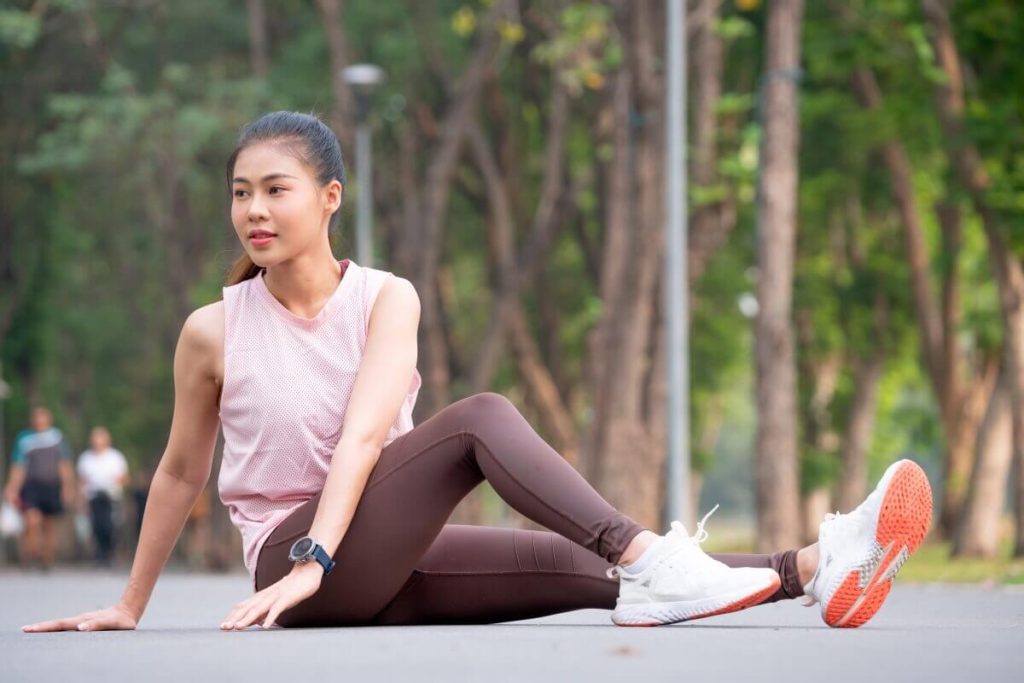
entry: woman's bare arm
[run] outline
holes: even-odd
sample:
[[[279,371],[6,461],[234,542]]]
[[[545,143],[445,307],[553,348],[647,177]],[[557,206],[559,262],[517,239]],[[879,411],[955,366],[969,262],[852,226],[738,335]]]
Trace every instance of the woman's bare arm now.
[[[388,280],[379,294],[372,311],[364,353],[345,415],[342,435],[333,453],[332,460],[319,505],[308,535],[320,543],[329,555],[333,555],[348,528],[371,471],[375,466],[390,428],[397,418],[413,377],[417,360],[417,333],[420,310],[419,298],[412,284],[407,280],[395,277]]]
[[[223,305],[216,303],[196,310],[186,321],[179,338],[174,360],[175,397],[173,418],[167,446],[152,480],[132,569],[123,597],[115,607],[24,627],[29,631],[94,630],[134,628],[144,611],[156,582],[175,545],[190,511],[209,478],[219,421],[218,401],[222,374],[223,338]]]

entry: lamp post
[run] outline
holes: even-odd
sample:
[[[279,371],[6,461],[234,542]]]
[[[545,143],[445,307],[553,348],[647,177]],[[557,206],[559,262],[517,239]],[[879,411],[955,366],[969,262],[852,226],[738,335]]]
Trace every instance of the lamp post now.
[[[666,106],[666,242],[664,295],[666,322],[667,383],[668,387],[667,499],[666,514],[669,520],[681,519],[687,527],[691,526],[690,458],[689,357],[687,275],[687,228],[685,147],[686,51],[685,3],[681,0],[667,0],[666,52],[667,101]]]
[[[372,92],[384,79],[384,71],[380,67],[370,64],[356,64],[343,69],[339,75],[352,90],[355,98],[357,123],[356,132],[357,219],[356,230],[356,261],[364,267],[373,267],[372,228],[372,175],[371,134],[369,122],[369,111]]]

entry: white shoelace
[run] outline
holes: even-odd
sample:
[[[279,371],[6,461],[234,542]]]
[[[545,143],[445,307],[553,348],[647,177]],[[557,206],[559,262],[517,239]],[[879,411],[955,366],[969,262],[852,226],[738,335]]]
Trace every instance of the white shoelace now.
[[[698,523],[696,533],[690,537],[693,542],[699,545],[708,538],[708,534],[705,528],[705,523],[710,516],[720,507],[717,503]],[[685,529],[680,521],[673,521],[670,526],[681,534],[685,535]]]
[[[698,523],[696,533],[688,538],[696,545],[699,545],[708,538],[708,534],[705,528],[705,521],[720,507],[717,503]],[[681,522],[677,520],[671,522],[670,527],[682,536],[686,536],[685,528]],[[615,578],[621,575],[620,569],[621,565],[614,565],[606,570],[606,575],[610,578]]]

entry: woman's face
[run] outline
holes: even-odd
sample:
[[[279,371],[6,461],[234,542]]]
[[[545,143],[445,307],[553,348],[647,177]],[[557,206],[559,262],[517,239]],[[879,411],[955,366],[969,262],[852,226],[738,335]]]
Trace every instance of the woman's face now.
[[[267,142],[246,147],[237,157],[233,173],[231,215],[233,226],[247,254],[256,265],[266,267],[288,260],[315,247],[320,240],[327,244],[327,224],[331,215],[341,202],[341,185],[336,179],[325,187],[320,187],[310,168],[294,156],[281,143]]]

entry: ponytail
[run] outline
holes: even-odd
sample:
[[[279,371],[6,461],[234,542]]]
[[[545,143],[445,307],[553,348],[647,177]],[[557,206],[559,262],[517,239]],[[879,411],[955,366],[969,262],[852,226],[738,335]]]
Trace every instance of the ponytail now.
[[[231,267],[228,273],[225,283],[226,286],[231,286],[253,278],[259,275],[263,269],[253,263],[247,254],[242,254]]]

